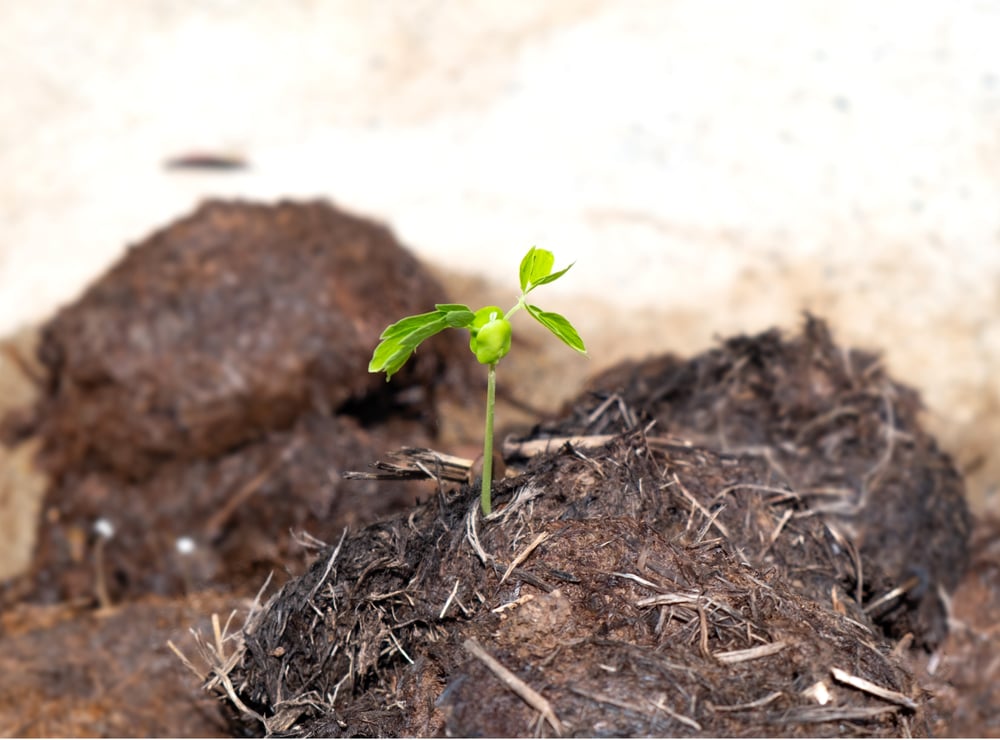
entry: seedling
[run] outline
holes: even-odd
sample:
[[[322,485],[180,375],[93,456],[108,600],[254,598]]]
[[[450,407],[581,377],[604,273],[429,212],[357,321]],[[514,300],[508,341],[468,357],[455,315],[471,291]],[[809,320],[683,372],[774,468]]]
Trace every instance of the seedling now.
[[[470,349],[480,363],[488,366],[488,374],[481,496],[482,512],[489,515],[491,502],[496,365],[511,349],[511,317],[522,308],[570,348],[586,356],[586,348],[578,333],[568,320],[558,313],[544,311],[526,301],[527,295],[537,287],[553,282],[565,274],[572,265],[553,273],[554,257],[550,251],[531,247],[521,261],[519,273],[521,293],[515,305],[505,313],[498,306],[486,306],[474,312],[464,304],[437,304],[432,312],[406,317],[388,326],[382,333],[369,365],[369,373],[385,372],[387,382],[405,363],[423,340],[447,329],[468,329],[470,334]]]

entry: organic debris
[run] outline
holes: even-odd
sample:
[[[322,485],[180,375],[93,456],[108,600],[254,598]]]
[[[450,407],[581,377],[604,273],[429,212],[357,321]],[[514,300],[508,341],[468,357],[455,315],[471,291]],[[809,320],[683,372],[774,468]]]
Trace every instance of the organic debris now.
[[[807,316],[803,334],[786,341],[776,329],[754,337],[738,336],[687,362],[669,355],[613,368],[591,382],[592,391],[571,405],[565,419],[538,427],[531,438],[629,431],[655,422],[655,430],[723,453],[757,457],[766,463],[777,485],[788,487],[809,500],[810,510],[822,512],[840,546],[854,551],[856,571],[852,596],[895,638],[913,632],[919,644],[932,647],[940,643],[947,631],[945,607],[940,594],[953,592],[967,564],[971,521],[964,495],[964,485],[951,460],[920,426],[921,403],[916,392],[890,379],[876,354],[836,347],[824,322]]]
[[[913,563],[946,586],[961,574],[968,523],[959,477],[916,423],[916,394],[888,380],[866,355],[837,351],[820,321],[809,319],[805,335],[785,343],[777,333],[737,339],[686,364],[668,358],[643,365],[624,389],[612,382],[577,405],[566,419],[540,426],[528,440],[510,440],[508,448],[532,453],[521,472],[494,485],[496,512],[481,517],[473,488],[445,489],[446,476],[435,473],[439,495],[410,511],[343,537],[248,620],[241,658],[217,667],[247,712],[233,711],[242,729],[279,735],[837,735],[892,736],[927,733],[926,698],[902,656],[914,633],[896,645],[882,627],[921,626],[917,638],[932,643],[946,624],[923,620],[933,600],[900,576],[898,547],[910,541],[903,534],[879,545],[871,539],[885,527],[867,520],[903,505],[919,532],[937,528],[929,552],[949,558],[956,572],[947,577],[910,550]],[[410,452],[382,472],[441,471],[426,451]],[[660,403],[675,401],[671,423],[661,422],[656,405],[632,405],[640,379]],[[685,415],[711,423],[684,425]]]

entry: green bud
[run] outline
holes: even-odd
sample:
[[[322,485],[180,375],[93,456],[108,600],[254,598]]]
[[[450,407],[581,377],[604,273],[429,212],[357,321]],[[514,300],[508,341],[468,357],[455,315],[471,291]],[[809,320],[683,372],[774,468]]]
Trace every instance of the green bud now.
[[[491,365],[496,363],[509,352],[511,345],[511,337],[512,331],[510,322],[504,318],[503,310],[495,306],[487,306],[476,312],[475,317],[470,327],[470,348],[481,364]]]

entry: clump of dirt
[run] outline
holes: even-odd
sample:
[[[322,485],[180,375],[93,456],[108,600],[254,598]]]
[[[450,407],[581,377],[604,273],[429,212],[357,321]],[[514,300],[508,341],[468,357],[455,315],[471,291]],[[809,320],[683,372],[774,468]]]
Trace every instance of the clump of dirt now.
[[[434,442],[440,403],[460,405],[476,377],[461,337],[445,335],[430,340],[391,385],[367,372],[367,361],[381,331],[390,322],[448,299],[438,282],[383,227],[320,202],[271,206],[213,201],[134,247],[123,260],[42,329],[40,370],[20,362],[41,393],[31,413],[9,413],[1,431],[21,459],[42,446],[34,472],[44,474],[44,503],[24,504],[23,526],[39,530],[30,568],[0,585],[0,735],[208,735],[223,732],[217,703],[191,684],[185,668],[165,646],[202,614],[243,609],[269,572],[277,584],[304,570],[317,549],[353,528],[406,508],[427,491],[425,483],[344,481],[341,472],[398,445]],[[226,660],[229,643],[220,636],[212,640],[214,660]],[[1,497],[16,493],[6,483],[15,479],[0,469]]]
[[[626,431],[655,422],[656,433],[674,435],[719,452],[754,456],[766,461],[774,484],[795,490],[858,550],[854,595],[895,638],[912,632],[922,644],[933,647],[946,636],[946,615],[939,591],[953,592],[966,565],[971,524],[962,481],[951,460],[920,426],[921,401],[915,391],[891,380],[875,354],[836,346],[824,322],[807,316],[802,334],[786,341],[777,330],[729,339],[719,347],[687,361],[668,355],[615,367],[590,382],[591,390],[571,405],[564,419],[539,426],[533,436],[597,434]],[[899,589],[903,592],[879,605],[876,600]]]
[[[9,608],[0,615],[0,735],[7,737],[224,737],[228,726],[217,702],[192,690],[189,672],[168,647],[168,640],[176,641],[179,649],[194,654],[194,641],[185,631],[193,625],[211,635],[210,612],[225,615],[249,608],[249,599],[226,594],[205,593],[178,599],[148,597],[105,610],[81,610],[65,604],[50,606],[24,604]]]
[[[928,733],[927,698],[902,655],[913,637],[936,640],[935,624],[894,644],[883,627],[919,626],[927,602],[917,584],[891,583],[899,561],[899,537],[877,548],[868,543],[867,520],[893,506],[910,506],[912,527],[930,530],[960,572],[968,527],[960,480],[915,424],[915,394],[891,382],[860,355],[838,351],[820,321],[809,320],[805,334],[786,343],[775,333],[729,341],[720,350],[684,363],[670,358],[604,377],[648,380],[658,398],[700,398],[707,431],[700,443],[679,436],[681,413],[661,430],[653,402],[638,407],[613,382],[561,421],[543,425],[532,439],[512,441],[508,449],[531,454],[522,473],[494,485],[495,512],[482,518],[474,488],[445,490],[423,505],[346,537],[323,552],[305,575],[288,583],[247,623],[240,660],[215,668],[235,689],[228,697],[241,730],[283,735],[838,735],[890,736]],[[736,354],[742,352],[709,390],[711,360]],[[739,418],[721,451],[718,418]],[[726,394],[732,390],[741,407],[727,408]]]
[[[430,394],[463,366],[442,361],[450,352],[459,357],[460,339],[443,335],[435,350],[420,353],[391,388],[367,370],[367,362],[380,330],[403,315],[424,311],[444,297],[442,288],[384,227],[321,202],[266,205],[211,200],[192,214],[134,246],[115,267],[45,326],[39,355],[49,371],[50,389],[40,420],[53,474],[98,467],[135,480],[147,477],[161,461],[212,458],[276,429],[287,429],[307,408],[333,413],[350,402],[389,405],[401,392],[418,410],[430,408]]]
[[[291,429],[275,431],[228,454],[209,459],[169,462],[141,483],[125,480],[103,471],[66,476],[48,499],[48,515],[43,523],[34,565],[28,576],[9,588],[22,597],[45,603],[85,600],[105,605],[149,593],[168,595],[233,585],[250,592],[273,570],[281,583],[288,573],[302,572],[324,540],[334,540],[345,526],[364,524],[413,504],[422,491],[417,484],[400,482],[379,486],[373,481],[342,481],[340,472],[396,442],[409,429],[411,438],[428,438],[416,424],[397,424],[390,434],[384,429],[365,430],[353,418],[308,412]],[[305,531],[314,539],[300,538]]]
[[[367,361],[382,329],[403,314],[420,312],[447,297],[440,285],[384,227],[319,202],[266,205],[212,201],[136,246],[80,298],[43,327],[39,354],[46,369],[46,392],[36,408],[34,425],[18,426],[42,440],[41,466],[50,478],[32,571],[6,586],[4,601],[82,601],[105,605],[144,594],[182,594],[203,588],[231,586],[252,592],[269,571],[301,572],[315,547],[296,538],[304,529],[320,540],[333,541],[345,526],[367,523],[409,505],[426,489],[408,482],[385,486],[341,479],[341,471],[396,445],[432,442],[439,397],[461,398],[473,373],[460,337],[435,336],[391,385],[367,372]]]

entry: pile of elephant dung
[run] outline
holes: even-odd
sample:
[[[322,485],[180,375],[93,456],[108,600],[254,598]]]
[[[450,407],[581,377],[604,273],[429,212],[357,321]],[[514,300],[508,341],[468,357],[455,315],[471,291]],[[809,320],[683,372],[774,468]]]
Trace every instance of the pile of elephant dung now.
[[[626,431],[654,423],[658,434],[674,435],[718,452],[752,456],[766,461],[774,482],[808,498],[811,511],[823,512],[829,527],[838,531],[855,557],[855,598],[896,639],[912,633],[918,644],[933,649],[947,634],[946,606],[940,594],[953,592],[967,564],[972,523],[965,497],[965,486],[952,461],[920,424],[921,402],[916,391],[890,379],[877,354],[836,346],[825,321],[806,315],[802,332],[788,339],[775,329],[755,336],[736,336],[689,360],[666,355],[615,366],[590,382],[591,390],[569,405],[564,417],[536,428],[533,437],[599,434]]]
[[[275,584],[304,571],[319,546],[347,526],[362,526],[411,505],[427,488],[418,482],[380,483],[342,480],[341,472],[398,445],[434,443],[441,395],[461,401],[470,359],[459,336],[434,337],[390,385],[367,372],[367,360],[385,324],[448,298],[439,284],[384,227],[321,202],[262,204],[212,201],[139,243],[79,298],[41,328],[40,363],[21,363],[39,390],[36,404],[7,413],[2,437],[39,484],[29,491],[10,470],[0,470],[1,498],[34,496],[19,507],[41,515],[21,518],[19,549],[31,563],[6,572],[0,587],[0,735],[76,736],[103,735],[216,735],[225,730],[216,702],[199,688],[165,643],[169,638],[190,654],[182,638],[198,616],[244,608],[269,572]]]
[[[412,504],[422,489],[408,482],[385,486],[341,479],[341,471],[394,445],[432,442],[439,394],[468,388],[469,355],[458,336],[436,336],[391,386],[367,371],[367,360],[382,328],[403,314],[420,312],[446,297],[441,286],[384,227],[321,202],[267,204],[212,201],[132,247],[119,263],[42,328],[39,351],[46,386],[29,424],[19,417],[18,435],[35,435],[42,443],[41,467],[50,479],[35,559],[30,572],[1,589],[0,603],[80,601],[107,605],[146,594],[179,595],[207,587],[236,587],[249,594],[269,572],[302,572],[313,551],[296,533],[330,538],[344,526],[367,523]]]
[[[295,735],[830,735],[897,736],[928,732],[927,700],[904,656],[914,639],[929,644],[941,638],[937,603],[926,593],[949,581],[923,559],[914,562],[935,581],[923,584],[899,569],[906,534],[873,544],[888,507],[910,506],[910,524],[923,533],[937,527],[931,553],[951,553],[955,581],[964,567],[968,524],[960,478],[915,423],[913,393],[886,378],[871,356],[837,350],[821,322],[810,319],[803,335],[787,341],[775,333],[737,339],[686,363],[667,357],[604,376],[605,386],[579,400],[565,418],[537,427],[533,439],[510,441],[510,456],[532,450],[521,472],[494,484],[495,511],[483,518],[474,488],[445,489],[425,504],[331,543],[305,575],[290,582],[247,621],[240,656],[215,665],[215,687],[228,698],[239,731]],[[674,402],[677,422],[660,425],[654,400],[632,407],[629,394],[639,376],[658,402]]]

